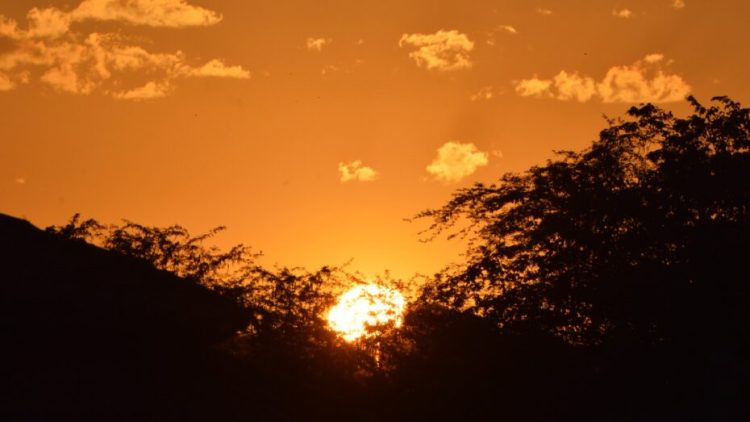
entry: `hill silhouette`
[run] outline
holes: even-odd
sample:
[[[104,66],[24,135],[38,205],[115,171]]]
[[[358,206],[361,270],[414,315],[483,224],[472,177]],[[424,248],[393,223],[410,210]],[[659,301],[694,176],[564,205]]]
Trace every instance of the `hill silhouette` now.
[[[214,396],[210,381],[215,376],[205,376],[214,346],[247,326],[247,317],[238,304],[195,283],[155,269],[147,263],[81,242],[67,239],[40,230],[25,221],[0,214],[0,329],[3,337],[2,358],[4,393],[1,413],[4,420],[140,419],[149,414],[153,417],[186,414],[185,406],[199,408],[206,397]]]

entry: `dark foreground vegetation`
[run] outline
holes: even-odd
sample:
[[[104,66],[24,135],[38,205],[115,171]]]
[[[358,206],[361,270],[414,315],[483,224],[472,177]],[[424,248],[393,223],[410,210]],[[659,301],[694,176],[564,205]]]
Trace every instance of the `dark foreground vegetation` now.
[[[521,174],[505,174],[496,185],[478,185],[459,191],[444,207],[419,214],[432,223],[427,235],[463,235],[471,240],[465,260],[424,281],[401,327],[372,327],[380,335],[354,344],[345,343],[327,329],[324,313],[340,290],[357,279],[340,269],[269,269],[258,266],[251,250],[242,246],[224,252],[205,245],[216,231],[194,238],[181,227],[154,228],[128,222],[112,227],[76,217],[68,224],[42,231],[21,220],[0,215],[0,384],[0,420],[570,420],[581,421],[750,420],[750,279],[747,274],[750,248],[750,115],[736,103],[721,97],[708,109],[690,98],[696,112],[682,119],[651,105],[631,109],[626,119],[612,121],[587,151],[560,153],[556,159]]]

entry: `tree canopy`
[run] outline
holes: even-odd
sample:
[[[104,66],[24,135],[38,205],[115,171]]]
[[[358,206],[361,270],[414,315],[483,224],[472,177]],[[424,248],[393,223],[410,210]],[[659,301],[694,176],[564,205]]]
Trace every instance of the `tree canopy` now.
[[[560,335],[573,342],[594,343],[607,339],[634,337],[651,343],[697,333],[747,319],[748,289],[744,259],[747,255],[748,209],[750,202],[750,120],[747,109],[725,97],[714,98],[715,104],[707,108],[691,97],[694,113],[682,119],[651,104],[631,108],[625,119],[611,120],[594,143],[582,152],[564,151],[546,163],[519,174],[505,174],[496,185],[477,184],[457,192],[445,206],[420,213],[418,217],[430,219],[433,236],[447,230],[470,239],[466,262],[444,270],[424,293],[425,299],[459,309],[468,309],[505,327],[533,327]]]

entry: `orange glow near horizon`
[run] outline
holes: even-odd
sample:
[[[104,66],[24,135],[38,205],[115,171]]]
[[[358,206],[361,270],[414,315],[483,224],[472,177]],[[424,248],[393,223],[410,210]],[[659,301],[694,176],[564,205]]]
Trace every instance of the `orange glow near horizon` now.
[[[327,317],[330,327],[345,340],[350,342],[372,335],[371,328],[392,323],[397,328],[402,325],[406,301],[404,297],[399,291],[375,284],[368,284],[355,286],[341,295],[337,303],[328,313]]]

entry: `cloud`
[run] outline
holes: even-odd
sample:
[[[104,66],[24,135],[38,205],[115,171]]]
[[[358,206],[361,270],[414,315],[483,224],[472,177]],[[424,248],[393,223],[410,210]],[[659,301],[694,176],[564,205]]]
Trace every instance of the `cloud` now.
[[[100,92],[118,99],[141,99],[162,97],[173,91],[174,81],[183,78],[212,77],[248,79],[251,74],[240,66],[229,66],[219,59],[213,59],[199,66],[189,63],[184,53],[153,53],[129,42],[127,36],[120,33],[82,33],[70,29],[74,23],[88,19],[111,20],[154,26],[175,27],[213,24],[220,20],[220,15],[202,8],[189,5],[183,0],[86,0],[68,13],[55,8],[31,9],[27,15],[27,28],[20,28],[16,21],[0,16],[0,37],[12,39],[13,48],[0,56],[0,90],[9,90],[17,87],[18,83],[29,83],[30,69],[39,74],[39,81],[58,91],[83,95]],[[125,82],[133,78],[149,80],[145,85],[127,88]]]
[[[665,57],[663,54],[657,53],[652,53],[654,54],[649,54],[645,56],[643,60],[647,63],[652,64],[658,63],[663,61]]]
[[[626,8],[618,10],[616,9],[612,10],[612,15],[621,18],[623,18],[627,19],[632,17],[634,13],[630,10]]]
[[[510,25],[501,25],[497,27],[497,31],[504,32],[509,34],[514,35],[518,34],[518,32],[515,27],[514,27]]]
[[[537,96],[552,95],[549,91],[553,81],[551,80],[542,80],[535,76],[531,78],[518,81],[515,86],[515,89],[518,94],[522,96]]]
[[[332,42],[332,38],[307,38],[306,43],[307,50],[321,52],[324,47]]]
[[[25,185],[27,181],[26,178],[22,177],[18,177],[14,179],[14,183],[20,185]]]
[[[554,85],[557,90],[557,99],[564,100],[570,100],[574,99],[580,102],[587,102],[597,93],[596,88],[596,84],[592,78],[578,75],[577,73],[569,74],[562,70],[553,80]]]
[[[447,142],[437,150],[437,157],[426,168],[427,172],[433,176],[436,180],[447,182],[456,182],[472,174],[480,167],[488,164],[488,154],[484,152],[479,151],[473,143]]]
[[[8,18],[0,14],[0,37],[3,37],[13,39],[19,39],[21,36],[21,32],[18,26],[16,21]]]
[[[403,34],[399,42],[399,47],[410,46],[417,49],[409,53],[409,57],[413,59],[419,67],[423,67],[429,70],[450,71],[471,68],[472,64],[469,54],[474,48],[474,43],[464,34],[456,30],[440,30],[432,34]]]
[[[471,94],[470,100],[472,101],[487,100],[491,100],[494,96],[494,91],[492,86],[484,86],[479,91],[472,95]]]
[[[339,72],[340,68],[334,65],[327,65],[322,68],[321,67],[320,74],[323,76],[325,76],[335,72]]]
[[[536,7],[536,12],[539,14],[547,16],[551,15],[553,13],[552,10],[544,8],[538,7],[537,9]]]
[[[356,181],[365,182],[377,180],[378,174],[372,167],[364,166],[360,160],[356,160],[348,163],[340,162],[338,168],[340,175],[340,180],[342,184],[350,181]]]
[[[6,75],[2,73],[0,73],[0,91],[9,91],[15,88],[16,84]]]
[[[563,70],[551,79],[540,79],[536,76],[515,82],[516,93],[521,96],[554,98],[562,101],[575,100],[584,103],[596,97],[605,103],[673,102],[682,100],[690,93],[691,87],[679,75],[667,73],[664,68],[664,56],[660,54],[650,54],[630,65],[615,66],[610,68],[599,82],[588,76],[583,76],[576,73],[569,73]]]
[[[686,3],[682,0],[674,0],[672,3],[672,7],[676,9],[681,9],[685,7],[686,7]]]
[[[188,4],[186,0],[84,0],[72,13],[73,18],[77,21],[89,19],[98,20],[127,22],[132,24],[159,27],[168,27],[175,28],[193,26],[208,26],[216,24],[222,20],[222,16],[218,13],[204,8]]]
[[[115,99],[126,100],[143,100],[161,98],[167,96],[171,88],[168,82],[160,81],[149,81],[145,85],[130,90],[117,92],[113,93],[112,95]]]
[[[70,27],[73,22],[74,18],[72,14],[64,12],[55,8],[46,8],[42,9],[34,8],[27,13],[27,19],[29,23],[29,27],[25,36],[32,38],[56,38],[61,36],[68,32]]]
[[[221,59],[213,59],[202,66],[195,68],[186,67],[186,76],[197,77],[217,77],[224,78],[247,79],[251,78],[250,72],[244,69],[240,66],[227,66]]]

